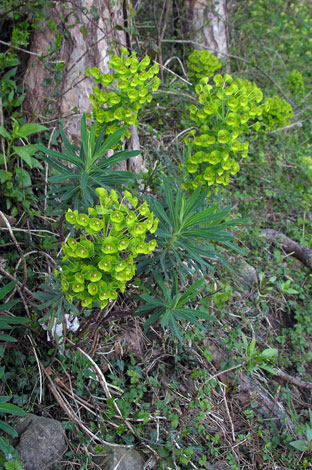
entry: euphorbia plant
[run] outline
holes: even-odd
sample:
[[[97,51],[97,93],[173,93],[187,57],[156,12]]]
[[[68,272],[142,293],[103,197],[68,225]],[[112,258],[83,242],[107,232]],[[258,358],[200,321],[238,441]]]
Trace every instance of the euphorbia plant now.
[[[114,132],[123,125],[137,125],[138,121],[138,114],[143,105],[150,102],[152,98],[151,92],[157,91],[160,81],[157,75],[159,71],[159,67],[156,62],[150,67],[150,60],[149,56],[145,56],[141,61],[138,60],[135,51],[131,55],[124,47],[121,56],[112,56],[109,65],[113,72],[111,73],[103,73],[96,67],[86,70],[87,76],[93,76],[98,86],[93,87],[93,94],[90,95],[90,99],[93,104],[92,108],[93,116],[100,128],[107,122],[105,134],[110,134]],[[127,128],[124,133],[125,137],[130,137],[130,132]]]
[[[134,259],[140,254],[149,255],[156,247],[156,240],[145,241],[147,232],[154,233],[158,225],[158,221],[150,210],[146,202],[138,206],[138,199],[128,191],[124,191],[124,196],[120,202],[116,191],[112,190],[109,194],[105,188],[97,188],[96,192],[99,197],[99,205],[88,209],[88,214],[68,210],[65,216],[67,221],[75,227],[76,234],[75,238],[71,237],[62,245],[64,256],[62,260],[61,281],[61,286],[66,295],[67,300],[72,301],[74,297],[80,300],[83,307],[93,307],[97,302],[102,310],[107,304],[110,299],[117,299],[118,291],[125,292],[126,283],[132,279],[135,274]]]
[[[208,77],[202,78],[195,88],[200,106],[190,105],[190,118],[196,124],[197,129],[191,131],[185,142],[188,146],[189,154],[185,166],[189,175],[187,180],[184,184],[185,189],[194,189],[199,186],[228,185],[230,176],[236,174],[239,170],[239,158],[247,156],[249,143],[244,140],[244,135],[249,134],[252,127],[257,131],[260,127],[259,119],[263,111],[263,105],[259,105],[263,96],[262,92],[254,83],[238,78],[234,79],[226,73],[224,77],[218,74],[213,77],[213,87],[209,82]]]

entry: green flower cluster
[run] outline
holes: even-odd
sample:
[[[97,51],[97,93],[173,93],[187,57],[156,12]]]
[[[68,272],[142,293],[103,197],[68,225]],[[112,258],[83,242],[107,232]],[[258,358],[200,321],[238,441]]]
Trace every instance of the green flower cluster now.
[[[62,260],[61,287],[70,303],[74,297],[80,299],[82,307],[91,307],[94,303],[99,302],[102,309],[107,305],[109,299],[116,299],[118,295],[117,289],[124,293],[127,282],[131,280],[135,274],[134,258],[142,253],[146,255],[150,254],[156,247],[156,240],[145,241],[147,232],[153,233],[157,230],[158,220],[149,209],[146,201],[138,207],[138,198],[133,196],[129,191],[125,191],[123,199],[119,202],[117,193],[112,189],[109,195],[107,189],[97,187],[96,191],[99,197],[99,205],[88,209],[88,214],[81,213],[69,209],[65,216],[67,221],[74,226],[80,237],[70,238],[62,246],[64,256]]]
[[[302,73],[301,72],[297,70],[293,70],[290,74],[288,78],[288,82],[290,90],[292,90],[295,95],[303,95],[305,90]]]
[[[214,87],[208,83],[209,79],[204,77],[195,87],[200,106],[190,105],[190,118],[195,124],[198,130],[192,130],[184,141],[188,147],[188,156],[185,167],[191,178],[183,184],[183,188],[193,190],[200,185],[228,185],[230,176],[236,174],[240,168],[238,161],[241,157],[247,157],[249,142],[244,141],[243,134],[249,134],[251,128],[258,131],[261,125],[259,121],[263,111],[263,105],[258,104],[263,100],[263,93],[254,83],[238,78],[234,79],[226,73],[224,77],[218,74],[213,77]]]
[[[282,127],[288,124],[288,122],[293,116],[293,110],[291,105],[284,99],[277,97],[279,96],[273,96],[275,97],[265,99],[264,108],[262,115],[262,120],[269,130],[273,129],[275,126]]]
[[[210,77],[214,74],[216,70],[220,69],[222,66],[221,62],[219,61],[217,57],[207,50],[194,50],[188,57],[188,64],[189,75],[191,78],[195,77],[199,80],[205,77]]]
[[[96,83],[103,86],[93,88],[93,93],[89,97],[93,105],[92,109],[94,118],[99,124],[108,123],[105,133],[110,134],[114,132],[122,125],[137,125],[138,119],[138,114],[143,104],[152,100],[151,92],[157,91],[161,80],[156,76],[159,71],[159,67],[157,63],[149,67],[150,63],[150,59],[147,55],[140,61],[138,60],[135,51],[131,55],[125,48],[121,56],[111,56],[109,67],[115,72],[106,74],[101,72],[97,67],[86,70],[86,75],[94,77]],[[125,136],[130,138],[130,131],[127,130]],[[106,89],[111,86],[111,90]]]

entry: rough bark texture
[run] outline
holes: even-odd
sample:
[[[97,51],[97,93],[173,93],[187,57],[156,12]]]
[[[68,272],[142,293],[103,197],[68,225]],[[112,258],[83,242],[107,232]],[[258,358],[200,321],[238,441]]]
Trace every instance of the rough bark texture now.
[[[61,49],[57,53],[59,61],[64,61],[65,66],[64,75],[61,83],[55,84],[54,80],[47,86],[42,86],[50,77],[55,64],[49,63],[49,58],[42,60],[36,57],[30,59],[26,75],[25,83],[27,92],[25,107],[29,115],[29,121],[39,118],[44,119],[49,106],[50,118],[64,119],[66,133],[75,144],[80,138],[80,119],[82,114],[91,111],[91,103],[88,97],[92,92],[94,81],[92,77],[85,77],[86,68],[96,66],[105,73],[109,73],[109,52],[113,49],[116,53],[121,52],[121,48],[129,46],[129,42],[124,31],[116,29],[117,25],[123,26],[126,21],[126,8],[122,8],[122,0],[75,0],[75,2],[66,2],[65,7],[59,2],[56,7],[51,13],[51,18],[58,24],[67,16],[66,28],[71,37],[62,41]],[[49,50],[50,45],[55,38],[49,28],[36,32],[33,39],[31,51],[45,56]],[[141,156],[132,159],[128,166],[132,171],[139,172],[142,168]],[[133,135],[128,144],[128,148],[139,149],[139,143],[136,128],[131,131]],[[99,13],[99,17],[96,21],[90,12],[92,7]],[[53,96],[57,88],[58,94]]]
[[[192,31],[194,41],[206,48],[217,51],[216,55],[220,57],[228,52],[227,15],[226,0],[187,0],[188,20],[190,31]]]
[[[281,233],[275,230],[271,229],[262,229],[262,235],[266,238],[271,241],[275,241],[279,242],[286,253],[291,254],[299,260],[312,271],[312,250],[305,247]]]

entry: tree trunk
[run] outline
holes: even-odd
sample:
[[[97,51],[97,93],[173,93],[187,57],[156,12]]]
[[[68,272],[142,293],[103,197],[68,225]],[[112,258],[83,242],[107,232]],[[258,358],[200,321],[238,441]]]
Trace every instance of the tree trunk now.
[[[187,0],[187,14],[189,30],[193,33],[193,40],[204,48],[206,48],[214,52],[217,57],[221,57],[228,52],[227,16],[226,0]]]
[[[38,53],[38,57],[31,56],[25,78],[26,92],[25,107],[30,116],[28,120],[41,119],[50,122],[54,119],[63,119],[66,132],[71,141],[77,143],[80,139],[80,124],[81,114],[92,111],[92,106],[89,97],[95,84],[93,78],[84,76],[87,67],[98,67],[102,72],[109,73],[109,61],[111,52],[120,54],[122,46],[129,48],[130,41],[123,29],[127,24],[127,4],[121,0],[75,0],[75,2],[67,1],[64,6],[61,2],[56,2],[56,7],[51,13],[51,19],[55,21],[59,28],[63,27],[68,37],[63,39],[59,50],[41,60],[40,56],[47,55],[55,36],[49,28],[36,32],[32,42],[31,52]],[[138,156],[128,163],[130,169],[135,172],[142,172],[142,158]],[[139,145],[136,127],[132,132],[132,137],[127,144],[127,148],[138,149]],[[57,64],[64,62],[63,77],[59,80],[60,72],[57,68]]]

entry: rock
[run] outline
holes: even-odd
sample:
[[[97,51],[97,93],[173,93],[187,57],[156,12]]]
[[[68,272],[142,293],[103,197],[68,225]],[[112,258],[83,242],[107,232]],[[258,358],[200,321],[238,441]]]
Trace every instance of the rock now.
[[[144,464],[144,460],[140,453],[133,449],[118,447],[102,446],[102,452],[94,454],[93,459],[97,464],[101,466],[102,470],[143,470]]]
[[[239,274],[242,279],[243,283],[244,282],[250,287],[257,283],[258,279],[257,273],[255,268],[247,263],[248,262],[242,262],[240,266],[239,267]]]
[[[62,427],[60,422],[53,419],[29,414],[25,419],[16,426],[16,429],[19,434],[19,441],[16,447],[22,464],[23,470],[48,470],[61,458],[67,447],[65,436],[65,432]]]
[[[251,289],[257,284],[258,280],[258,276],[255,268],[243,259],[237,256],[232,256],[229,260],[229,264],[233,267],[234,271],[234,281],[236,286],[238,290],[242,290]]]

